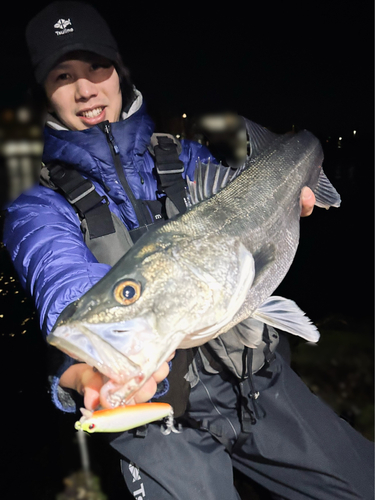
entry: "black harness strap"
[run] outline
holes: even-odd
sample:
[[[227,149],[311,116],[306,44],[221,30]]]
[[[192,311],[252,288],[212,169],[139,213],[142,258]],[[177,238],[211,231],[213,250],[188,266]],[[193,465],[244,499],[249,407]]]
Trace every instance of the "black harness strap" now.
[[[85,218],[91,239],[95,239],[116,232],[108,205],[108,200],[97,193],[92,182],[85,178],[75,169],[71,166],[62,162],[51,162],[47,167],[51,181],[61,192],[68,201],[76,210],[81,220]],[[179,159],[178,144],[172,137],[165,135],[157,135],[157,144],[152,148],[155,159],[159,188],[173,202],[180,214],[186,211],[185,199],[186,195],[186,182],[182,175],[184,171],[184,163]],[[139,227],[129,231],[133,244],[141,237],[157,219],[165,219],[165,208],[161,200],[136,200],[126,180],[118,153],[115,149],[109,125],[102,130],[106,133],[113,156],[116,171],[134,209],[139,223]]]
[[[175,205],[181,215],[186,211],[185,197],[186,199],[186,182],[182,175],[184,171],[184,164],[179,158],[177,149],[178,147],[176,142],[171,137],[161,135],[156,137],[158,144],[154,146],[153,151],[155,155],[156,169],[159,179],[160,188]]]
[[[86,219],[90,234],[90,239],[114,233],[115,229],[106,197],[99,195],[96,191],[94,185],[75,170],[67,165],[59,163],[52,163],[46,166],[49,172],[50,178],[53,183],[62,193],[68,201],[77,211],[81,219]]]

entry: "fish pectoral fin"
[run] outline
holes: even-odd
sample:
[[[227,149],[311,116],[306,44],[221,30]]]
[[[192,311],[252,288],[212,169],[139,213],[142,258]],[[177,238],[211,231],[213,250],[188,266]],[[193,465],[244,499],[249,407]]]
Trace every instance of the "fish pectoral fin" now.
[[[318,342],[320,335],[316,327],[300,308],[291,300],[277,296],[270,296],[252,315],[252,317],[268,325],[301,337],[311,342]]]
[[[341,199],[339,194],[324,173],[323,168],[321,170],[316,188],[314,192],[316,200],[315,205],[319,207],[329,209],[330,207],[334,207],[339,208],[341,201]]]

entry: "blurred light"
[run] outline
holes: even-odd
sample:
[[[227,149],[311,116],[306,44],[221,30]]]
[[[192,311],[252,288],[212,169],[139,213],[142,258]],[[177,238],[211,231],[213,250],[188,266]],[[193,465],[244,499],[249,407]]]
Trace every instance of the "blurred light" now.
[[[353,136],[355,136],[357,132],[356,130],[353,130]]]
[[[1,115],[1,119],[5,122],[12,122],[14,119],[14,111],[11,109],[6,109],[2,111]]]
[[[25,107],[22,107],[17,110],[16,115],[17,120],[21,123],[27,123],[31,121],[31,113],[29,109]]]
[[[40,140],[36,141],[20,140],[22,141],[8,141],[3,144],[1,149],[1,153],[6,157],[10,156],[19,155],[41,155],[43,150],[43,144]]]
[[[187,116],[185,112],[182,116],[182,118],[187,118]]]

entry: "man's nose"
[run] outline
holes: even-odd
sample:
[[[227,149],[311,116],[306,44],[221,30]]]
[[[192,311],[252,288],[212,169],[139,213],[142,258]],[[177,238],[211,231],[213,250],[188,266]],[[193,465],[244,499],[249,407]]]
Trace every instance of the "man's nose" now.
[[[93,97],[95,97],[98,93],[98,91],[95,83],[91,82],[89,79],[85,78],[79,78],[81,79],[77,79],[75,87],[75,96],[77,101],[84,100],[88,100]]]

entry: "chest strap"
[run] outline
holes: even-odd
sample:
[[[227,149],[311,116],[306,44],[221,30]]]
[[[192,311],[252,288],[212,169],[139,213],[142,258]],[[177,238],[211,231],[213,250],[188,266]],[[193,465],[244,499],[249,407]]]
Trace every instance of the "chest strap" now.
[[[92,239],[114,233],[115,229],[109,208],[107,198],[98,194],[92,182],[85,178],[75,169],[61,163],[52,163],[46,166],[49,173],[49,177],[52,182],[62,193],[67,200],[76,210],[81,220],[85,218],[90,234],[90,239]]]
[[[48,180],[53,184],[43,183],[49,187],[58,188],[67,200],[76,210],[81,220],[85,220],[91,240],[117,232],[108,206],[108,199],[98,194],[92,182],[84,177],[73,167],[62,162],[53,162],[45,166],[48,171]],[[150,152],[154,155],[159,190],[164,193],[173,202],[179,213],[184,213],[186,209],[186,182],[182,175],[184,171],[184,164],[179,158],[181,147],[180,143],[171,136],[164,134],[153,134]],[[137,219],[141,223],[139,227],[129,231],[133,242],[137,241],[158,218],[167,218],[162,215],[161,204],[160,200],[136,200],[131,192],[127,182],[123,182],[126,191],[136,213]]]
[[[151,141],[152,148],[151,152],[155,157],[156,170],[158,177],[159,189],[166,194],[168,198],[172,201],[177,208],[180,214],[186,212],[186,182],[182,175],[184,171],[184,163],[178,158],[181,151],[181,146],[179,142],[170,135],[162,134],[153,134]]]

